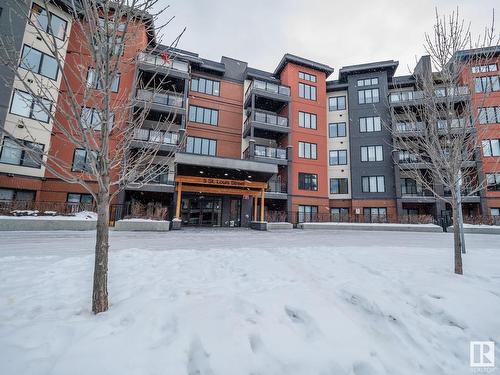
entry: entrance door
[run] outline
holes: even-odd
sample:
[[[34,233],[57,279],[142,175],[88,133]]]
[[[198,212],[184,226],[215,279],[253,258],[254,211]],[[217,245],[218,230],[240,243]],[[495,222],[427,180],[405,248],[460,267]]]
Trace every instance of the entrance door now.
[[[239,198],[230,198],[230,203],[229,222],[229,226],[232,227],[237,227],[241,226],[241,199]]]
[[[181,214],[183,225],[204,226],[221,226],[222,198],[214,196],[187,196],[182,199]]]

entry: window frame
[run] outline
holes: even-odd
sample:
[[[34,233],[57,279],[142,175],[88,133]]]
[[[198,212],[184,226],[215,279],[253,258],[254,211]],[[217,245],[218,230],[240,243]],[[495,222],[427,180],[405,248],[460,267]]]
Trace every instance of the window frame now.
[[[361,157],[360,161],[364,163],[367,162],[380,162],[384,161],[383,149],[383,145],[362,145],[364,146],[360,146],[360,153]],[[370,148],[374,148],[374,154],[375,158],[374,160],[370,160]],[[379,161],[377,158],[378,153],[377,150],[380,150],[380,154],[381,158]],[[363,160],[364,155],[365,156],[363,152],[365,148],[366,150],[366,160]]]
[[[219,110],[195,105],[191,105],[189,106],[188,115],[188,121],[194,123],[204,124],[212,126],[218,126],[219,116]],[[208,110],[210,118],[210,122],[204,122],[206,110],[207,112]],[[215,124],[211,123],[214,112],[216,115],[216,119]],[[202,111],[201,112],[202,121],[197,121],[197,118],[200,112],[198,111]],[[191,119],[191,116],[193,110],[194,112],[194,120]]]
[[[30,22],[32,23],[33,27],[37,28],[49,34],[62,41],[63,41],[67,38],[68,21],[58,16],[52,12],[48,10],[39,4],[35,2],[33,2],[30,9]],[[39,7],[39,8],[47,13],[46,17],[47,19],[47,25],[46,29],[37,26],[35,20],[32,19],[33,15],[34,8],[35,6]],[[52,30],[52,26],[49,22],[48,12],[49,14],[50,12],[50,19],[54,18],[58,19],[62,21],[64,25],[64,34],[62,38],[54,34]]]
[[[200,76],[194,76],[191,78],[190,87],[190,91],[196,92],[208,95],[220,97],[221,85],[221,81],[207,78]],[[212,92],[207,92],[207,87],[206,83],[207,81],[211,81]],[[205,85],[204,86],[205,90],[202,91],[198,88],[200,88],[200,80],[204,80],[205,81]],[[193,84],[195,80],[197,82],[196,87],[196,89],[193,88]],[[215,85],[216,86],[218,87],[217,94],[214,93],[215,89]]]
[[[208,156],[217,156],[217,139],[205,138],[207,137],[188,136],[186,140],[186,143],[185,152],[190,154]],[[203,149],[203,141],[208,141],[208,148],[209,152],[208,154],[206,154],[202,153]],[[195,144],[197,139],[200,140],[200,152],[195,152]],[[193,141],[193,148],[192,152],[188,150],[190,139],[194,140]],[[214,154],[210,153],[210,152],[212,149],[212,144],[214,147]]]
[[[334,122],[328,124],[328,137],[331,138],[343,138],[347,137],[347,126],[346,122]],[[343,128],[344,132],[343,135],[339,135],[339,125],[342,125],[343,123]],[[335,126],[336,131],[336,135],[333,135],[332,128],[332,126]]]
[[[41,159],[36,165],[28,165],[24,164],[26,160],[31,159],[28,152],[14,141],[12,141],[19,149],[21,152],[18,163],[12,163],[4,161],[2,159],[5,147],[5,140],[12,140],[12,138],[7,136],[3,136],[0,152],[0,164],[14,165],[29,168],[37,169],[41,169],[43,164]],[[35,145],[40,146],[39,148],[41,157],[39,158],[43,159],[43,156],[45,148],[45,144],[36,142],[33,142],[25,140],[18,139],[16,140],[24,144],[24,147],[29,147],[29,145]]]
[[[347,100],[345,95],[341,95],[343,96],[337,96],[329,97],[328,100],[328,108],[329,112],[339,111],[344,110],[346,110],[347,106],[346,105],[346,100]],[[342,98],[343,98],[343,108],[339,108],[339,99]],[[334,98],[336,100],[334,100],[336,104],[334,107],[332,104]]]
[[[361,179],[361,184],[362,190],[361,188],[362,193],[384,193],[386,192],[385,181],[385,176],[383,175],[378,175],[374,176],[362,176]],[[374,179],[376,187],[376,191],[371,191],[372,185],[372,179]],[[380,190],[379,181],[380,178],[384,179],[382,184],[383,190]],[[365,189],[365,181],[368,181],[368,190]]]
[[[298,149],[299,149],[298,153],[298,157],[302,159],[317,160],[317,144],[315,143],[306,142],[302,141],[298,141]],[[306,148],[309,147],[309,153],[310,157],[306,157]]]
[[[335,195],[344,195],[349,194],[348,178],[340,177],[333,177],[329,179],[329,190],[330,194]],[[337,181],[337,187],[338,192],[336,192],[332,191],[332,183],[333,181]],[[345,187],[345,192],[342,192],[342,187]]]
[[[359,125],[359,132],[362,133],[381,132],[382,130],[382,121],[380,117],[381,116],[369,116],[367,117],[360,117],[358,121]],[[368,130],[368,119],[371,119],[372,121],[373,130]],[[364,124],[365,130],[362,130],[362,120],[364,120]],[[376,119],[378,119],[378,130],[376,124],[377,123]]]
[[[103,91],[102,87],[98,87],[100,86],[100,81],[99,77],[95,68],[91,67],[89,67],[87,71],[86,82],[85,82],[87,87],[91,89],[96,90]],[[111,86],[111,92],[114,93],[118,93],[119,91],[121,80],[121,74],[119,71],[115,76],[115,78]],[[93,80],[96,82],[89,82],[89,78],[91,71],[93,71],[95,75],[95,79]],[[117,81],[116,88],[116,92],[114,89],[113,91],[113,86]]]
[[[20,60],[18,66],[24,70],[32,72],[33,74],[37,74],[47,78],[54,81],[57,81],[59,77],[59,67],[56,59],[52,56],[44,52],[26,44],[23,44],[23,47],[21,51]],[[28,68],[23,66],[24,57],[24,53],[26,48],[28,48],[37,52],[41,55],[39,60],[38,67],[37,71]],[[50,76],[43,74],[42,71],[43,65],[46,57],[53,59],[56,65],[56,73],[54,78]]]
[[[302,82],[299,82],[299,98],[312,101],[317,101],[317,87],[312,85],[307,84]],[[307,96],[306,92],[310,93]]]
[[[299,111],[299,117],[298,126],[301,128],[308,129],[317,130],[317,115],[314,113]],[[303,125],[301,125],[301,115],[303,115]],[[306,118],[309,118],[309,126],[306,126],[307,123]],[[314,127],[312,126],[313,124],[314,123]],[[314,121],[313,120],[314,117]]]
[[[15,88],[11,96],[11,100],[9,108],[9,113],[20,117],[26,118],[45,123],[49,123],[50,121],[50,115],[47,114],[47,121],[42,120],[33,116],[33,112],[35,105],[39,105],[36,102],[35,97],[29,93],[19,89]],[[27,116],[13,112],[12,111],[12,107],[14,103],[14,98],[17,92],[19,92],[23,94],[31,97],[30,113],[29,116]],[[48,99],[39,97],[37,97],[40,101],[44,100],[50,103],[48,110],[52,114],[52,110],[53,102]]]
[[[337,149],[333,150],[329,150],[328,156],[328,160],[329,166],[348,165],[348,150],[346,149]],[[337,155],[337,159],[338,163],[332,163],[332,153],[336,153]],[[340,159],[340,155],[341,153],[345,153],[345,163],[340,163],[341,157]]]
[[[298,189],[301,190],[314,191],[318,191],[318,174],[311,173],[305,172],[298,172]]]
[[[358,90],[358,104],[375,104],[380,102],[380,91],[378,87],[374,88]],[[366,93],[370,91],[370,101],[367,101],[367,97]],[[376,97],[377,99],[378,100],[374,101],[375,96],[373,94],[375,92],[377,93]],[[363,101],[361,101],[361,96],[363,99]],[[360,95],[363,94],[362,96]]]
[[[315,75],[301,71],[299,71],[298,75],[300,79],[315,83],[317,82],[317,78],[316,75]]]

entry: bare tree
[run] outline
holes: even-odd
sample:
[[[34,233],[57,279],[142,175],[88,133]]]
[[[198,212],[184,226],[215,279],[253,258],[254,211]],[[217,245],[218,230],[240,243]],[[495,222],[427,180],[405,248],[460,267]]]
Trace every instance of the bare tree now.
[[[54,15],[46,10],[54,8],[54,1],[43,0],[44,8],[28,11],[22,7],[8,10],[21,15],[38,40],[42,42],[57,64],[58,80],[50,80],[36,73],[36,67],[31,65],[30,48],[24,48],[22,55],[11,43],[13,38],[3,36],[0,40],[0,61],[11,69],[15,74],[16,100],[31,110],[31,120],[24,123],[24,134],[21,138],[6,126],[3,131],[15,145],[13,147],[21,149],[45,168],[46,172],[66,182],[80,185],[92,195],[97,204],[97,222],[92,310],[96,314],[108,310],[107,272],[108,264],[110,203],[131,183],[142,185],[154,180],[167,172],[176,148],[181,147],[184,137],[175,123],[176,113],[149,118],[151,107],[157,103],[167,104],[172,107],[183,107],[183,97],[172,93],[178,88],[169,80],[169,73],[174,65],[181,62],[176,60],[175,45],[182,34],[181,32],[167,48],[161,47],[158,36],[169,22],[160,24],[159,19],[169,7],[159,7],[158,0],[76,0],[63,10],[71,15],[71,37],[60,41]],[[81,150],[82,159],[71,161],[60,152],[67,147]],[[43,149],[35,146],[41,132],[51,136],[51,148]],[[142,63],[159,65],[151,72],[145,73],[137,67]],[[149,125],[148,134],[155,135],[146,139],[141,134],[146,119]],[[170,153],[159,156],[159,152],[167,142],[173,148]],[[132,90],[126,85],[118,91],[119,79],[132,81]]]
[[[480,124],[479,111],[488,92],[493,91],[491,86],[483,88],[484,93],[479,100],[472,100],[471,92],[475,90],[471,72],[474,67],[488,64],[493,56],[498,53],[499,36],[495,32],[494,23],[477,39],[473,38],[470,26],[462,19],[457,11],[448,16],[441,17],[436,10],[434,29],[431,34],[426,34],[424,46],[428,56],[423,58],[415,70],[415,91],[399,86],[389,97],[393,124],[385,124],[392,135],[396,163],[404,163],[404,168],[400,167],[401,176],[412,179],[421,191],[426,191],[440,200],[450,204],[453,216],[454,239],[455,273],[463,274],[461,253],[466,251],[463,233],[462,205],[463,197],[474,196],[485,190],[487,182],[480,168],[480,153],[486,127]]]

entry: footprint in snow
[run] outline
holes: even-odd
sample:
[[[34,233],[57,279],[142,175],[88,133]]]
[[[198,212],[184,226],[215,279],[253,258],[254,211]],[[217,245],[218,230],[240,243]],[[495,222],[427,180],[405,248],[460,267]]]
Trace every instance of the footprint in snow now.
[[[215,375],[210,366],[208,353],[205,350],[199,338],[197,336],[192,342],[190,346],[188,358],[187,371],[187,375]]]
[[[310,338],[320,334],[320,331],[314,318],[310,315],[304,310],[290,307],[291,306],[285,306],[284,309],[286,314],[294,325],[294,326],[298,328],[305,337]]]

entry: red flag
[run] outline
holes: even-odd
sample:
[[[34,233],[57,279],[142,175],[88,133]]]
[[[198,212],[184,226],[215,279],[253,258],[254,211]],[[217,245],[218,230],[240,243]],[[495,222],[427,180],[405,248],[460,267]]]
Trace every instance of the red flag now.
[[[160,55],[163,60],[167,63],[171,62],[169,61],[169,57],[167,53],[168,52],[162,52],[164,53],[160,53],[162,54]]]

